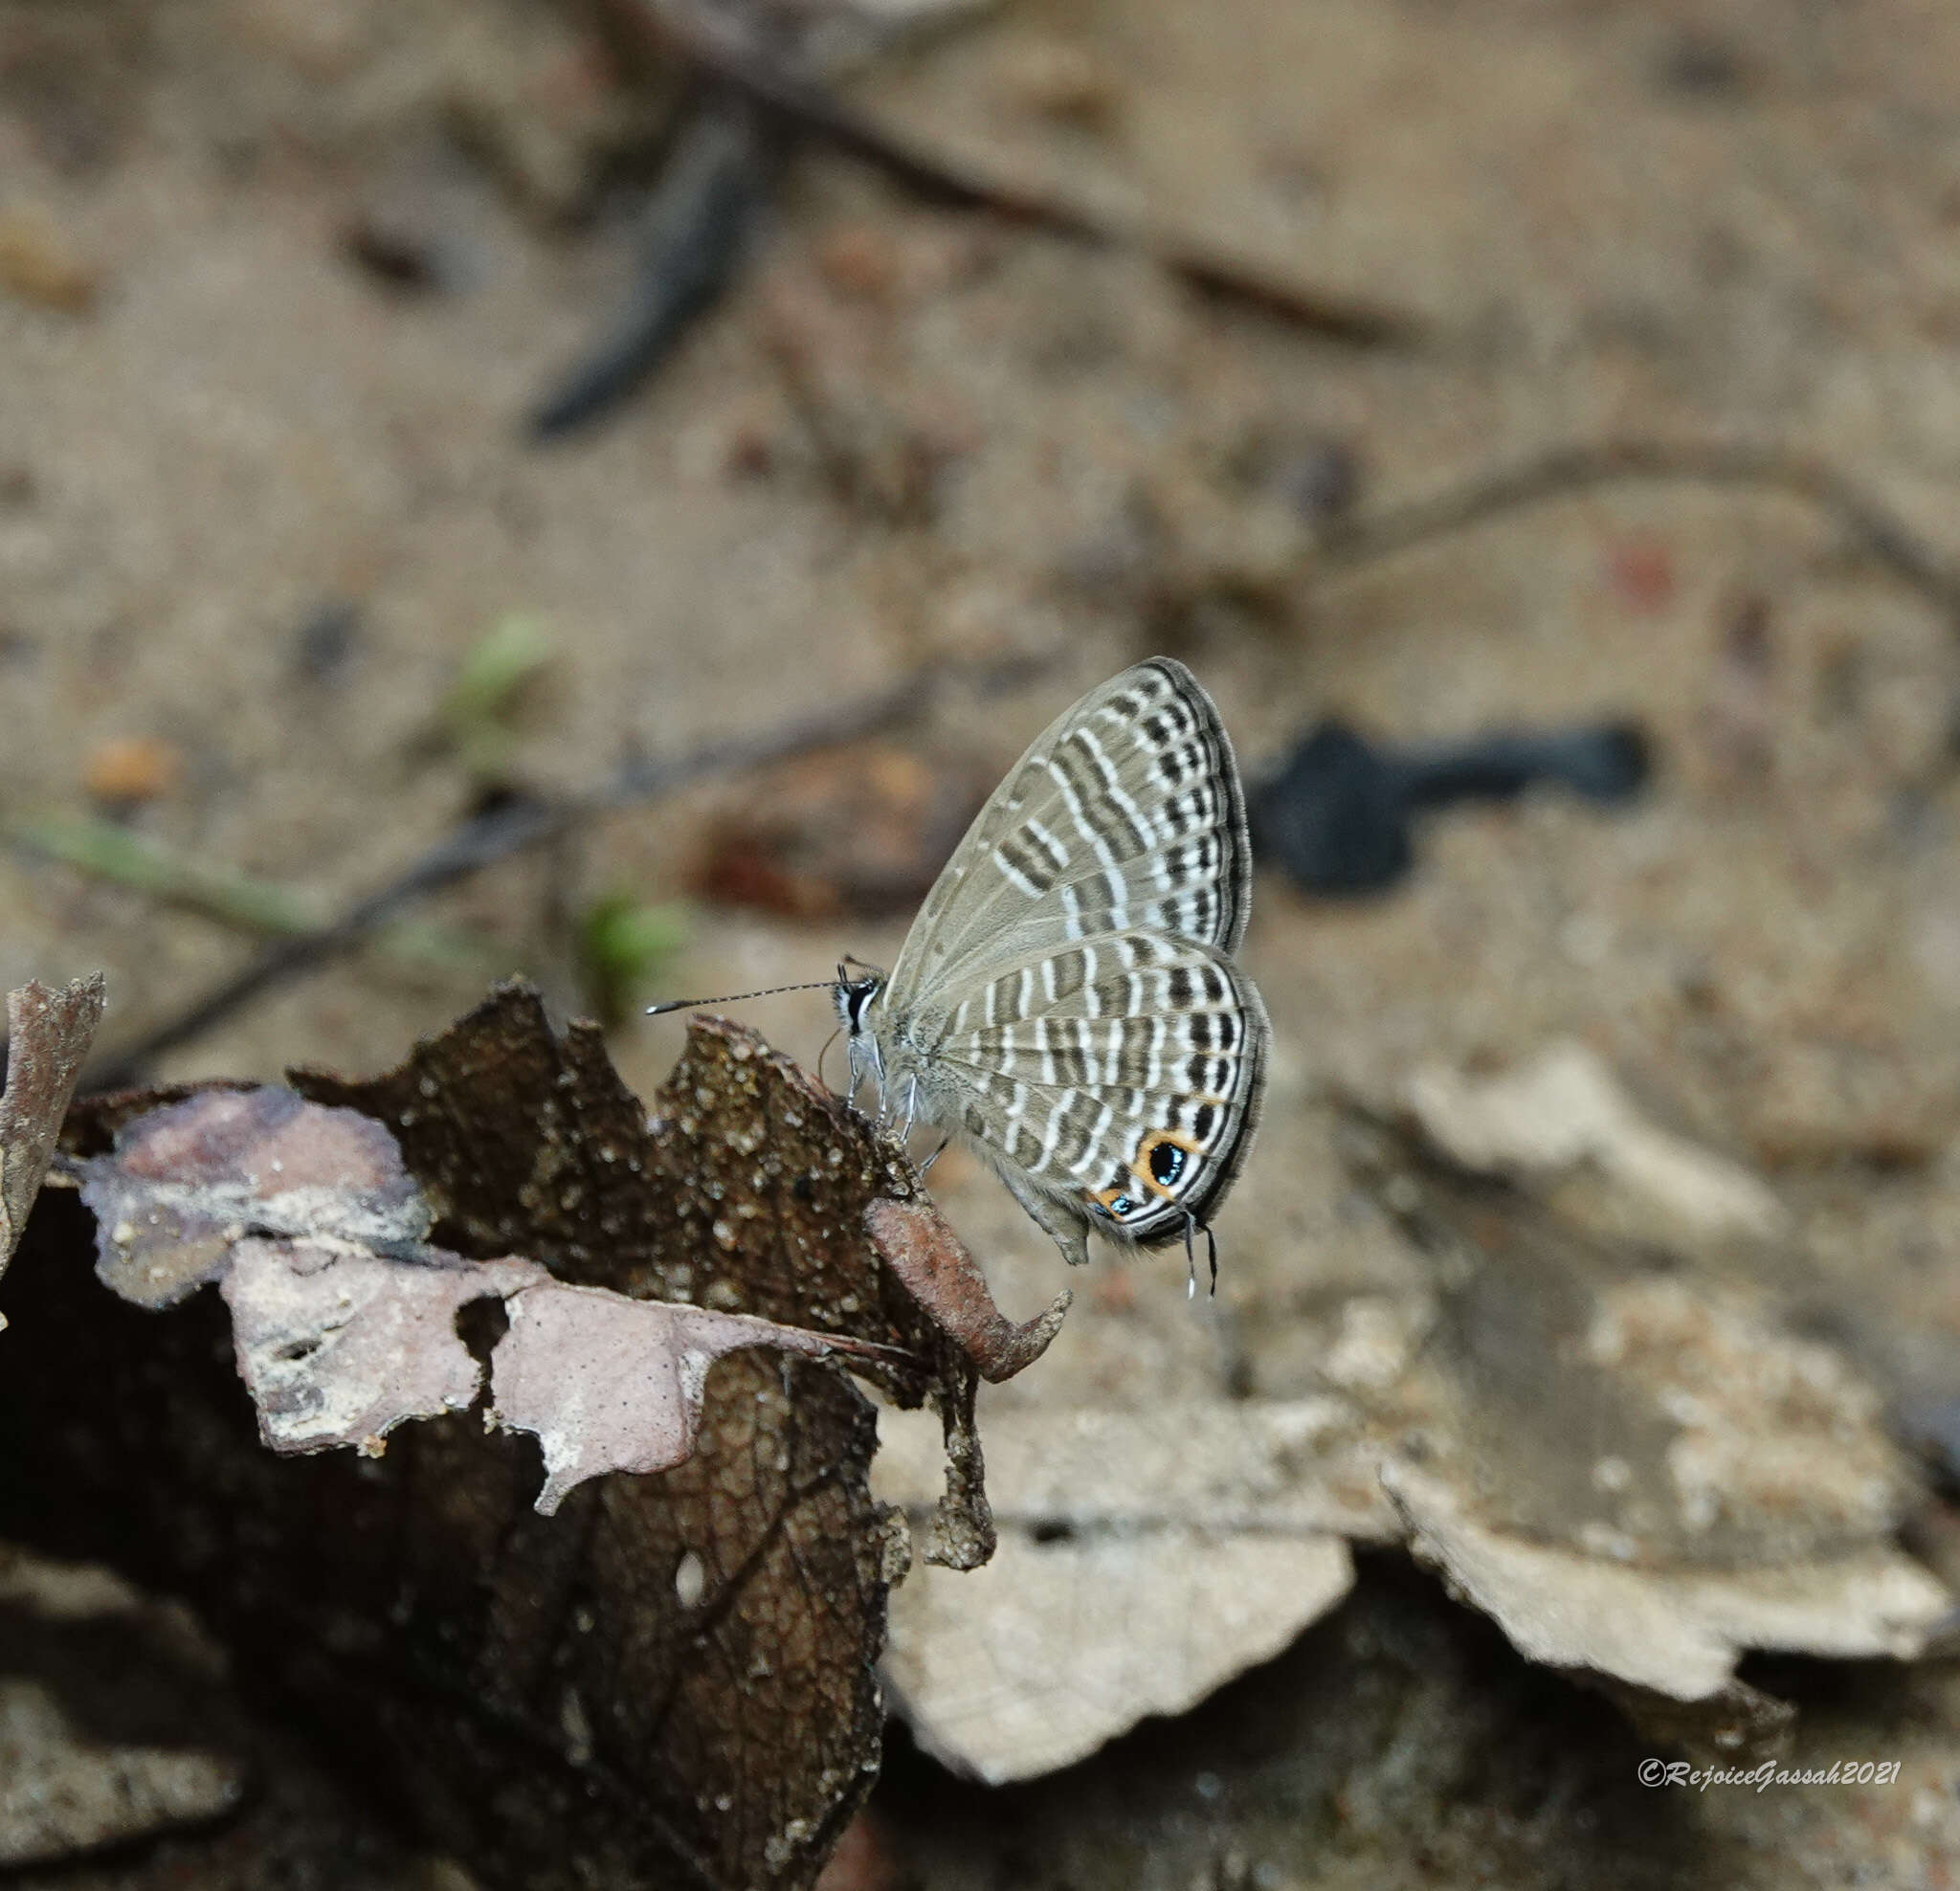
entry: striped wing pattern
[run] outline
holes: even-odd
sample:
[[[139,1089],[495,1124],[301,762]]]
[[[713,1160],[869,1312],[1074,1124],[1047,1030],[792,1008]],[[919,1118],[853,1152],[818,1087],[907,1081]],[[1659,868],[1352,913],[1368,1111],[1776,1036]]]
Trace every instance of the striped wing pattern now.
[[[1133,667],[1091,693],[1041,734],[976,817],[915,922],[891,979],[893,1009],[903,1009],[924,990],[959,977],[972,960],[999,963],[1105,933],[1146,927],[1236,953],[1248,920],[1251,861],[1242,794],[1232,750],[1214,705],[1187,668],[1171,659],[1156,658]]]
[[[1201,1221],[1235,1175],[1262,1079],[1266,1023],[1251,983],[1214,948],[1151,931],[1130,931],[1087,941],[1006,971],[963,997],[947,1017],[935,1058],[970,1093],[959,1126],[1003,1154],[1038,1185],[1101,1203],[1113,1228],[1139,1241],[1182,1235],[1187,1212]]]
[[[1259,1108],[1269,1028],[1257,990],[1233,960],[1248,921],[1251,866],[1242,791],[1229,741],[1211,700],[1182,663],[1153,657],[1095,689],[1043,732],[980,812],[921,910],[891,976],[865,1019],[884,1097],[970,1136],[1071,1261],[1086,1258],[1086,1230],[1147,1246],[1183,1237],[1221,1202],[1248,1149]]]

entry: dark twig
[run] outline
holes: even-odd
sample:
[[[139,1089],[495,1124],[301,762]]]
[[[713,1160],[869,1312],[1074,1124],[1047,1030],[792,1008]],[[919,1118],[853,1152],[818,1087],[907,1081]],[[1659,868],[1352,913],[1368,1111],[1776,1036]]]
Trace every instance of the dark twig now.
[[[1681,481],[1777,492],[1810,502],[1838,523],[1858,551],[1932,604],[1960,632],[1960,570],[1948,563],[1883,504],[1836,469],[1802,455],[1753,445],[1686,444],[1634,440],[1555,448],[1520,465],[1428,500],[1331,527],[1320,541],[1320,568],[1338,573],[1496,519],[1511,511],[1612,484],[1640,481]]]
[[[0,1274],[4,1271],[23,1233],[39,1190],[82,1063],[104,1009],[105,981],[100,971],[57,990],[33,980],[5,997],[11,1034],[0,1051]]]
[[[702,778],[746,769],[865,735],[923,706],[936,679],[923,670],[884,692],[814,715],[798,718],[764,734],[710,743],[671,760],[629,762],[609,784],[589,794],[559,801],[521,799],[462,822],[395,878],[355,901],[328,926],[271,944],[246,967],[177,1014],[84,1072],[83,1090],[100,1091],[128,1086],[157,1056],[198,1037],[257,995],[345,953],[413,903],[518,853],[549,843],[594,817],[658,797]],[[1021,679],[1021,670],[1001,670],[977,677],[981,688],[1006,688]]]
[[[612,327],[564,377],[528,421],[530,436],[541,443],[562,438],[598,416],[634,389],[660,363],[695,317],[712,303],[734,278],[766,198],[768,167],[752,107],[742,98],[724,97],[702,103],[683,129],[647,210],[639,261],[625,306]]]
[[[594,0],[615,44],[639,48],[648,60],[676,54],[797,131],[880,169],[917,193],[942,203],[991,211],[1076,238],[1142,249],[1190,282],[1216,295],[1258,306],[1331,339],[1361,345],[1405,345],[1418,339],[1422,323],[1408,312],[1314,288],[1228,252],[1195,233],[1177,230],[1144,215],[1125,217],[1084,204],[1061,191],[1036,187],[986,170],[943,152],[924,149],[841,100],[820,81],[787,62],[780,55],[696,9],[651,0]]]

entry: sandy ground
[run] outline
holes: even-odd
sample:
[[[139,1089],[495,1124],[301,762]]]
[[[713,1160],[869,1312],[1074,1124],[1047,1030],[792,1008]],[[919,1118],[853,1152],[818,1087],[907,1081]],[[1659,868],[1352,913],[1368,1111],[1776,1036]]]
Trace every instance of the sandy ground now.
[[[1330,443],[1355,458],[1364,516],[1575,441],[1741,439],[1825,458],[1960,559],[1960,14],[1904,1],[1593,5],[1451,0],[1020,5],[880,66],[860,96],[939,146],[1192,232],[1290,280],[1408,312],[1419,342],[1363,349],[1196,293],[1144,257],[921,203],[835,157],[794,158],[741,287],[614,420],[548,452],[525,446],[518,423],[621,292],[629,240],[617,193],[571,218],[577,177],[618,128],[569,16],[510,0],[161,0],[0,10],[0,202],[94,285],[85,310],[29,283],[0,302],[0,814],[82,812],[109,743],[153,738],[169,759],[127,819],[168,846],[338,904],[390,876],[470,805],[473,782],[429,733],[464,654],[507,612],[535,615],[555,653],[513,768],[544,790],[877,689],[912,663],[1029,655],[1048,667],[1013,694],[953,693],[911,739],[997,768],[1080,687],[1160,647],[1197,668],[1255,769],[1325,712],[1406,740],[1614,712],[1641,720],[1659,762],[1654,792],[1613,817],[1549,799],[1437,821],[1411,883],[1381,901],[1330,905],[1263,878],[1247,954],[1277,1028],[1266,1139],[1227,1216],[1221,1309],[1185,1317],[1180,1262],[1091,1293],[1056,1348],[1128,1354],[1140,1401],[1236,1368],[1275,1396],[1311,1382],[1283,1316],[1371,1264],[1327,1135],[1330,1085],[1387,1090],[1420,1060],[1502,1064],[1561,1035],[1591,1044],[1663,1121],[1768,1174],[1803,1217],[1792,1275],[1827,1304],[1875,1307],[1943,1346],[1960,1339],[1960,879],[1953,623],[1789,495],[1665,481],[1561,498],[1360,568],[1315,560],[1280,473]],[[1795,1674],[1809,1748],[1909,1758],[1894,1791],[1654,1805],[1604,1704],[1534,1675],[1414,1579],[1390,1572],[1235,1699],[997,1804],[909,1760],[886,1783],[865,1884],[1948,1883],[1960,1859],[1950,1674]],[[598,823],[568,857],[501,866],[427,912],[482,947],[447,967],[370,951],[258,1002],[164,1062],[164,1077],[382,1066],[511,969],[577,1006],[555,912],[614,887],[671,897],[722,788]],[[0,856],[0,985],[106,968],[112,1043],[162,1021],[250,954],[255,941],[16,852]],[[845,948],[888,964],[902,924],[702,910],[667,978],[678,991],[821,977]],[[938,1190],[1018,1310],[1054,1291],[1055,1255],[970,1163],[948,1156]],[[810,388],[840,437],[902,436],[931,469],[924,517],[896,518],[841,485],[812,439]],[[348,260],[346,231],[384,214],[429,237],[449,287],[404,296]],[[753,1009],[775,1041],[813,1060],[830,1021],[815,993]],[[650,1090],[679,1042],[670,1021],[618,1033],[621,1070]],[[358,612],[344,661],[309,667],[305,626],[339,603]]]

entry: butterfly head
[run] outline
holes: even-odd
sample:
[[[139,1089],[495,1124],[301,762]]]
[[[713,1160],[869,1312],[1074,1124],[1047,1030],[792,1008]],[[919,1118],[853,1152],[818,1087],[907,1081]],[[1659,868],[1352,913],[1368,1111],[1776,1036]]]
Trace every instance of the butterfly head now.
[[[834,990],[834,1000],[840,1023],[854,1038],[866,1029],[868,1009],[886,984],[886,975],[882,970],[848,956],[838,966]]]

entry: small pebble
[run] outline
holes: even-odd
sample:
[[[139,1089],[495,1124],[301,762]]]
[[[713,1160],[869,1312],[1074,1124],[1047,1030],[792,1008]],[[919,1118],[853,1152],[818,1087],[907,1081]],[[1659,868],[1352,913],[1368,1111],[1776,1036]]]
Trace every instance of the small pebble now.
[[[1673,602],[1678,589],[1673,559],[1665,540],[1641,534],[1623,538],[1610,547],[1607,559],[1607,576],[1612,590],[1628,608],[1640,614],[1651,615],[1664,612]]]
[[[348,600],[335,599],[323,603],[304,619],[295,635],[292,656],[294,673],[301,681],[321,685],[335,679],[346,665],[357,642],[360,621],[359,608]]]
[[[73,314],[84,313],[93,305],[100,288],[100,273],[78,253],[53,216],[40,207],[18,204],[0,210],[0,285],[34,304]]]
[[[1085,47],[1065,40],[1045,38],[1025,42],[1010,50],[1003,62],[1002,77],[1008,91],[1024,109],[1045,118],[1098,129],[1109,120],[1119,100],[1118,90],[1110,75]]]
[[[1656,78],[1661,88],[1691,97],[1717,98],[1742,90],[1748,76],[1744,61],[1734,47],[1710,33],[1692,30],[1682,33],[1664,49],[1656,64]]]
[[[860,300],[884,302],[890,300],[897,283],[899,256],[889,235],[870,223],[853,223],[827,232],[816,244],[815,262],[826,282],[838,293]]]
[[[446,285],[439,244],[434,234],[403,216],[372,210],[357,215],[341,234],[344,253],[378,284],[403,295],[431,292]]]
[[[1336,520],[1350,511],[1360,495],[1362,479],[1359,458],[1353,450],[1337,440],[1310,440],[1284,456],[1276,469],[1274,482],[1279,492],[1302,517],[1310,521]]]
[[[134,807],[165,797],[176,789],[183,772],[181,752],[174,745],[154,737],[117,737],[100,742],[89,752],[84,768],[84,785],[91,799],[111,808]]]

